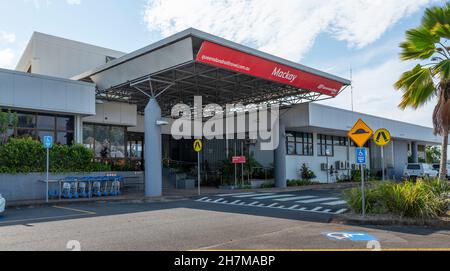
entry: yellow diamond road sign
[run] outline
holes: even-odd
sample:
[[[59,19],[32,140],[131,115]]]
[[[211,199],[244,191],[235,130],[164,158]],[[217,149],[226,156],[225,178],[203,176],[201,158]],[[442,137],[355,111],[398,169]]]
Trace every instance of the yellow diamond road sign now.
[[[194,150],[197,152],[201,152],[203,147],[202,141],[200,140],[195,140],[193,146]]]
[[[380,129],[379,129],[375,132],[373,137],[375,144],[377,144],[379,146],[384,146],[388,144],[391,140],[391,136],[389,131],[386,129],[382,128]]]
[[[373,133],[373,130],[361,119],[359,119],[353,127],[348,133],[348,137],[351,138],[358,147],[363,147],[365,143],[369,140]]]

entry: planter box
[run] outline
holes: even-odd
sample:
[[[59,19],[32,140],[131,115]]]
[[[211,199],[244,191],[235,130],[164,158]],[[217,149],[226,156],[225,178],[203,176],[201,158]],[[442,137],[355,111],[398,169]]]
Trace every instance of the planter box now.
[[[264,184],[274,184],[274,180],[264,180],[254,179],[250,181],[251,185],[251,188],[262,188],[260,187]]]
[[[181,180],[177,180],[177,189],[195,189],[196,180],[190,179],[183,179]]]
[[[31,173],[29,174],[0,174],[0,192],[7,201],[13,201],[44,200],[46,197],[46,184],[40,180],[46,180],[46,173]],[[144,172],[91,172],[89,173],[72,173],[50,174],[49,177],[50,180],[59,180],[69,176],[102,176],[110,174],[116,174],[125,177],[124,184],[125,186],[129,182],[135,183],[140,182],[144,183]],[[58,189],[57,185],[49,183],[49,189]]]

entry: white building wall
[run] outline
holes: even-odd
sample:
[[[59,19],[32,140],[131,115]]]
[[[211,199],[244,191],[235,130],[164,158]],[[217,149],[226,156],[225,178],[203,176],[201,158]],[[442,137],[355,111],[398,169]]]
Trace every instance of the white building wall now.
[[[102,65],[106,63],[106,56],[116,58],[126,55],[125,53],[113,50],[79,42],[49,35],[41,33],[34,32],[15,70],[27,72],[31,65],[31,72],[37,74],[46,75],[64,78],[71,78],[84,72]]]
[[[0,69],[0,107],[4,107],[17,109],[46,112],[59,113],[77,115],[95,115],[95,86],[88,83],[26,73]]]
[[[102,124],[106,124],[122,126],[137,126],[137,106],[134,104],[121,103],[113,102],[106,102],[102,103],[96,103],[96,115],[84,118],[83,117],[83,122]]]
[[[286,155],[286,179],[300,179],[300,168],[304,163],[314,172],[317,177],[315,181],[323,183],[327,183],[327,172],[321,170],[321,164],[327,162],[327,157],[318,155],[317,138],[317,133],[313,133],[314,139],[314,155],[312,156]],[[329,165],[336,169],[335,163],[338,161],[347,161],[347,157],[349,157],[349,161],[350,165],[352,164],[356,164],[356,147],[349,147],[349,156],[347,154],[347,146],[334,146],[334,156],[328,157]],[[347,170],[338,170],[337,176],[348,175],[349,171]],[[367,149],[367,168],[371,169],[370,168],[370,151],[371,150]],[[330,180],[331,183],[331,177]]]

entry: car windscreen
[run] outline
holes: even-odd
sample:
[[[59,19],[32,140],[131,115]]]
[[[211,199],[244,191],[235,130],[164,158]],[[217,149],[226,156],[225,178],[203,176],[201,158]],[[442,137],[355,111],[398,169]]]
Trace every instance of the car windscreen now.
[[[413,165],[409,165],[408,164],[407,169],[412,170],[420,170],[420,165],[414,164]]]

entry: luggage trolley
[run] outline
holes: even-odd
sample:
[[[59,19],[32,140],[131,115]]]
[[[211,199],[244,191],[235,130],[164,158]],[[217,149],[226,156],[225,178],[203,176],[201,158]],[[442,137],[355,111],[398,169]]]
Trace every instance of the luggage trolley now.
[[[62,189],[61,193],[62,197],[67,199],[71,199],[74,197],[78,198],[78,192],[76,191],[77,187],[77,178],[75,177],[65,177],[62,183]]]
[[[111,195],[113,196],[117,196],[121,195],[121,182],[123,182],[123,177],[121,176],[115,176],[112,183]]]
[[[102,182],[101,177],[89,177],[92,184],[91,190],[92,196],[102,197]]]
[[[88,186],[90,182],[90,177],[83,177],[79,179],[78,185],[78,189],[79,197],[84,198],[90,197],[89,191],[88,190]]]

